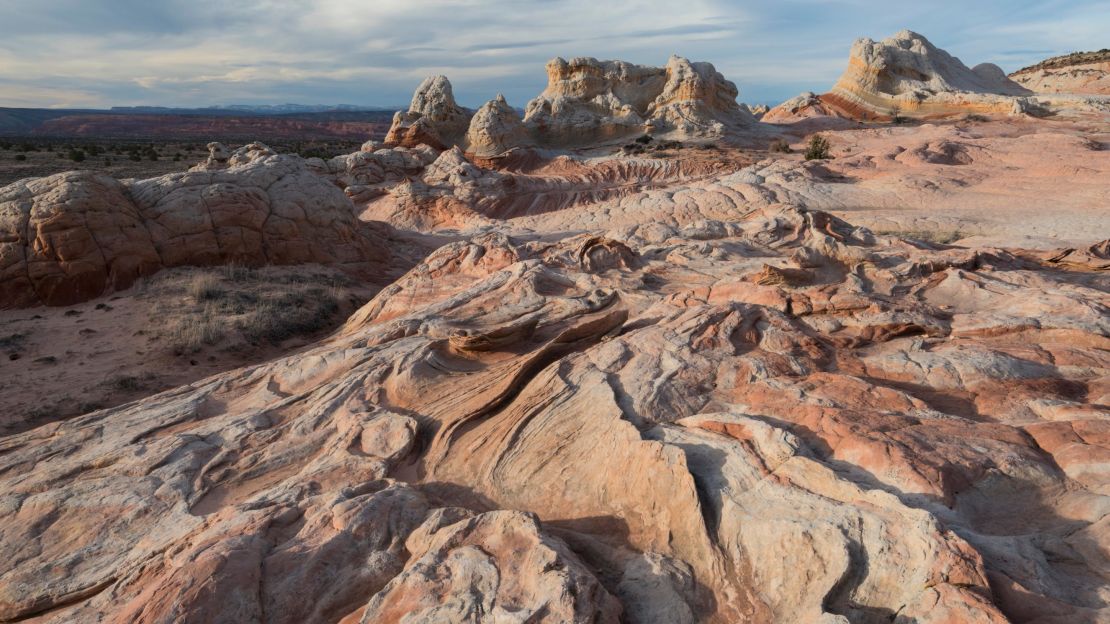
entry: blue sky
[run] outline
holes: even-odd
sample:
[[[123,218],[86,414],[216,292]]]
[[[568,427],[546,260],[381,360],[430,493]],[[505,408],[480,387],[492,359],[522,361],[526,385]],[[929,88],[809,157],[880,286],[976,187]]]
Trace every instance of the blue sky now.
[[[947,0],[909,2],[865,0],[649,0],[631,3],[596,0],[131,0],[0,0],[0,106],[99,107],[146,104],[172,106],[278,103],[404,105],[423,76],[443,73],[451,79],[459,102],[474,108],[501,91],[518,108],[544,88],[544,62],[553,57],[591,56],[661,66],[672,53],[711,63],[740,87],[740,101],[772,104],[805,90],[824,91],[844,69],[851,41],[860,36],[882,39],[904,28],[916,30],[969,65],[991,61],[1010,71],[1058,53],[1110,47],[1110,0],[1053,1]]]

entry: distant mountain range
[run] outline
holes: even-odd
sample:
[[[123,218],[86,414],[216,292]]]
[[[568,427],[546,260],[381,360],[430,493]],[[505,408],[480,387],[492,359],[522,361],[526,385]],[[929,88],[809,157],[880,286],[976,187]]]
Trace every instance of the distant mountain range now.
[[[85,109],[0,109],[0,137],[39,137],[53,139],[109,139],[118,140],[177,139],[222,141],[343,139],[348,140],[381,139],[388,128],[395,109],[349,105],[282,104],[262,105],[235,104],[201,109],[179,109],[164,107],[115,107],[109,110]]]
[[[339,139],[380,138],[388,127],[395,108],[342,105],[328,106],[318,105],[283,104],[279,105],[235,105],[200,108],[180,108],[145,106],[104,109],[60,109],[0,108],[0,136],[17,137],[144,139],[270,140],[283,139]]]
[[[404,107],[393,107],[365,106],[344,104],[336,105],[310,105],[287,103],[275,105],[249,105],[243,104],[221,105],[199,108],[180,108],[151,106],[113,107],[107,112],[134,114],[171,114],[184,115],[188,114],[211,115],[234,114],[275,115],[339,112],[392,112]]]

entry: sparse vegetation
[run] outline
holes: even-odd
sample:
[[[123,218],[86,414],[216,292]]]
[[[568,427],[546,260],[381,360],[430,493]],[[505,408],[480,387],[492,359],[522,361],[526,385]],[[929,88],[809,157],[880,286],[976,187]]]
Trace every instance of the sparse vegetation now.
[[[908,122],[909,120],[901,114],[901,109],[897,105],[891,109],[890,114],[891,122],[896,125],[902,125]]]
[[[216,275],[206,272],[196,274],[188,285],[187,289],[188,295],[198,302],[203,302],[221,298],[226,294],[226,290],[220,285],[220,280]]]
[[[314,334],[334,326],[344,317],[339,313],[345,303],[349,309],[364,302],[365,295],[356,295],[357,283],[344,274],[329,270],[308,273],[252,268],[234,264],[212,269],[181,269],[163,272],[136,285],[135,291],[153,300],[167,303],[156,308],[147,331],[175,355],[191,355],[208,348],[232,349],[277,345],[290,338]]]
[[[71,149],[68,154],[69,159],[74,162],[82,162],[85,160],[86,156],[84,151],[77,149]]]
[[[183,355],[195,353],[204,347],[217,344],[224,336],[224,330],[215,305],[204,305],[199,314],[192,314],[176,318],[169,325],[167,329],[168,340],[170,349],[175,355]]]
[[[968,233],[958,230],[883,230],[873,232],[877,235],[892,236],[900,238],[921,241],[930,243],[947,245],[967,237]]]
[[[831,146],[828,140],[820,134],[815,134],[810,139],[807,145],[804,155],[805,160],[810,160],[827,159],[831,158],[830,152]]]
[[[108,380],[106,383],[112,390],[123,392],[134,392],[140,390],[145,389],[146,385],[145,380],[137,376],[129,375],[116,375]]]
[[[6,336],[0,337],[0,349],[4,350],[17,351],[21,349],[27,338],[26,334],[20,333],[14,333]]]
[[[304,293],[286,293],[274,298],[261,301],[259,305],[239,322],[238,326],[249,341],[256,344],[265,341],[275,345],[295,335],[315,333],[328,326],[333,316],[338,312],[339,306],[335,297],[320,288],[312,288]]]
[[[27,160],[27,156],[24,154],[16,154],[14,158],[16,161],[23,162]]]

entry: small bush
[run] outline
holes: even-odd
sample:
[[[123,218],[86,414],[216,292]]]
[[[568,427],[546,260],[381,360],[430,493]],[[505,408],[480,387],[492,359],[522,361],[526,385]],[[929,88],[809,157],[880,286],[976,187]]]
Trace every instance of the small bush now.
[[[84,151],[76,149],[71,149],[68,154],[69,159],[74,162],[82,162],[85,160],[86,156]]]
[[[635,142],[643,145],[651,142],[655,139],[649,135],[645,134],[635,139]]]
[[[773,139],[768,148],[771,153],[792,153],[792,150],[788,142],[784,139]]]
[[[181,355],[195,353],[205,346],[217,344],[224,338],[224,329],[215,310],[209,305],[198,315],[178,318],[168,327],[169,344],[174,354]]]
[[[135,152],[131,152],[128,159],[134,162],[137,162],[142,160],[141,156],[137,153]]]
[[[219,279],[210,273],[198,273],[189,283],[187,289],[188,294],[197,302],[201,302],[219,299],[225,295],[226,291],[222,286]]]
[[[22,162],[27,160],[27,156],[24,154],[18,154],[13,158],[17,161]]]
[[[24,333],[14,333],[4,337],[0,337],[0,349],[12,349],[17,350],[21,349],[27,337]]]
[[[224,266],[224,275],[227,280],[236,283],[252,281],[255,277],[255,272],[252,268],[241,265],[231,263]]]
[[[145,385],[139,377],[128,375],[117,375],[106,382],[112,389],[123,392],[131,392],[143,389]]]
[[[262,302],[244,319],[239,322],[239,327],[247,339],[256,344],[263,341],[273,344],[277,344],[293,336],[313,333],[327,327],[332,317],[339,309],[338,301],[322,289],[315,288],[302,293],[288,293]]]
[[[804,154],[805,160],[830,159],[830,144],[828,140],[819,134],[815,134],[811,138],[808,143]]]

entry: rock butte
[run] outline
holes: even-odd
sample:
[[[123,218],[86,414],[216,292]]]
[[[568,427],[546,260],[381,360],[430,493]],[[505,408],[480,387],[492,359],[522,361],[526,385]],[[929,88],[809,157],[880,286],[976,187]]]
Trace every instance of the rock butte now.
[[[1045,89],[1030,76],[1016,82],[995,65],[986,62],[970,68],[917,33],[904,30],[879,42],[866,38],[859,39],[852,45],[847,69],[827,94],[818,95],[807,93],[776,106],[763,116],[765,122],[782,122],[817,116],[834,116],[860,120],[889,120],[895,117],[940,118],[973,114],[979,115],[1050,114],[1052,108],[1094,108],[1103,111],[1110,109],[1110,100],[1081,97],[1064,102],[1051,98],[1035,97],[1039,93],[1105,94],[1096,87],[1069,91],[1058,88]],[[1106,74],[1104,68],[1094,69],[1089,79],[1093,86]]]
[[[713,66],[674,57],[664,69],[583,58],[549,63],[549,87],[520,114],[499,96],[473,113],[458,106],[444,77],[425,80],[383,143],[325,161],[278,154],[258,143],[233,151],[212,143],[210,158],[187,173],[125,182],[81,172],[19,182],[0,190],[0,288],[6,308],[97,298],[161,267],[212,263],[329,264],[371,276],[397,255],[421,257],[330,336],[299,353],[213,375],[153,396],[0,438],[0,622],[546,622],[1093,623],[1110,621],[1110,218],[1108,211],[1110,115],[1083,104],[1074,118],[1040,119],[1018,114],[985,122],[848,125],[828,132],[836,159],[816,162],[766,149],[772,138],[797,144],[813,122],[836,128],[830,99],[806,94],[777,125],[759,123]],[[994,69],[968,69],[910,32],[853,48],[864,91],[843,91],[858,112],[916,98],[910,84],[936,87],[907,113],[933,114],[953,89],[1009,87]],[[991,92],[959,99],[980,106],[1026,96]],[[922,74],[866,74],[890,61]],[[652,139],[614,149],[647,130]]]

